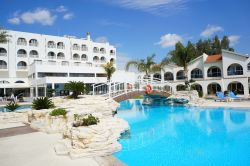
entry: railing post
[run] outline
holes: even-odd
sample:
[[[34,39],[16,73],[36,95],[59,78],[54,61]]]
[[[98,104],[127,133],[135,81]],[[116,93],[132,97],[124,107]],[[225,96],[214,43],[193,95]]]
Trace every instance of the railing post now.
[[[95,89],[94,91],[95,87],[94,89],[94,83],[93,85],[93,95],[95,95]]]
[[[126,95],[127,93],[127,83],[124,83],[124,89]]]

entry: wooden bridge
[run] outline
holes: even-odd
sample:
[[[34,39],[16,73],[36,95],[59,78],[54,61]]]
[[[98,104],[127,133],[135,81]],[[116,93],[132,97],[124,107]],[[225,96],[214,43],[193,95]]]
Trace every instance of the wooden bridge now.
[[[125,100],[132,99],[136,97],[141,95],[145,95],[146,94],[145,91],[140,91],[141,90],[137,91],[133,91],[121,94],[121,95],[116,96],[113,98],[116,102],[120,102]],[[168,97],[172,94],[169,92],[165,92],[161,91],[153,90],[151,94],[150,92],[150,95],[158,95],[164,97]]]

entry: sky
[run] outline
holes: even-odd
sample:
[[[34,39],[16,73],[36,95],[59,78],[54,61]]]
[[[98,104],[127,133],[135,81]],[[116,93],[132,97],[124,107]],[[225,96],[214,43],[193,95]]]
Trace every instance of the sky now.
[[[119,68],[123,68],[124,64],[130,60],[142,59],[152,54],[156,54],[155,60],[158,62],[163,58],[167,56],[168,52],[173,49],[176,42],[180,41],[185,44],[189,41],[196,42],[200,39],[204,39],[211,38],[217,35],[221,38],[225,35],[229,37],[232,47],[238,52],[244,54],[250,54],[250,0],[0,0],[0,25],[6,29],[60,36],[66,35],[70,35],[78,37],[85,37],[86,32],[90,32],[92,40],[99,42],[108,42],[117,48],[117,61]]]

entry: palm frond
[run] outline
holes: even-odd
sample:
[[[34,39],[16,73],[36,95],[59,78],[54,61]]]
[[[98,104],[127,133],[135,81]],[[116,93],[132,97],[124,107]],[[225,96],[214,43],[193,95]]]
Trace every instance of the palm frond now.
[[[131,66],[133,66],[137,68],[138,68],[138,66],[139,62],[137,61],[131,61],[127,62],[125,69],[127,72]]]

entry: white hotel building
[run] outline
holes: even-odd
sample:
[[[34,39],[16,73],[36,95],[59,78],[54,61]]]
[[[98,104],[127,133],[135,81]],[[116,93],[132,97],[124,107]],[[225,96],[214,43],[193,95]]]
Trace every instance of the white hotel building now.
[[[203,92],[204,96],[210,95],[214,95],[218,90],[223,92],[227,90],[237,92],[237,94],[242,96],[249,97],[250,81],[250,56],[246,55],[224,50],[222,50],[222,55],[208,55],[204,54],[193,60],[188,64],[188,80],[193,79],[194,81],[195,89],[199,90]],[[160,79],[163,84],[165,84],[171,88],[173,92],[180,90],[182,90],[185,84],[184,81],[184,74],[183,67],[179,67],[174,65],[169,65],[160,73],[156,73],[152,75],[152,79]],[[143,75],[140,76],[143,77]]]
[[[91,41],[89,33],[85,38],[78,39],[72,36],[64,36],[64,37],[30,33],[14,31],[7,31],[9,36],[9,41],[6,43],[0,43],[0,97],[5,94],[9,96],[14,89],[15,94],[24,93],[25,97],[32,96],[42,96],[46,93],[45,88],[50,88],[55,89],[58,94],[64,88],[64,84],[70,81],[82,81],[88,84],[107,82],[106,75],[101,65],[109,61],[116,62],[116,48],[108,43],[99,43]],[[117,72],[115,73],[113,78],[123,82],[124,77],[120,77],[121,73]]]

